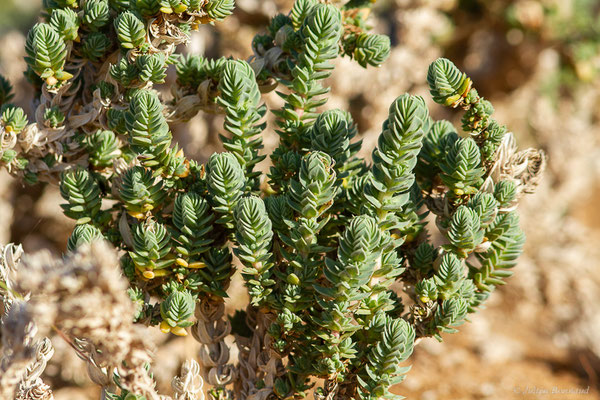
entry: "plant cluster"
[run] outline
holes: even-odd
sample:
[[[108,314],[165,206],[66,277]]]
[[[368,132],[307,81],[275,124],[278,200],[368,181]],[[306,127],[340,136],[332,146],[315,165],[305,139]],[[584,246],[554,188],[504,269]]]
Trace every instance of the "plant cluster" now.
[[[367,21],[371,1],[352,0],[339,7],[314,0],[296,0],[290,13],[273,16],[265,32],[254,37],[251,61],[176,54],[175,49],[200,24],[221,20],[233,10],[231,0],[46,0],[43,21],[34,26],[27,37],[27,75],[41,93],[35,122],[30,124],[22,109],[10,104],[10,84],[0,80],[2,165],[28,182],[59,181],[63,211],[77,224],[68,242],[69,252],[103,238],[120,250],[122,271],[130,282],[129,297],[136,306],[135,321],[175,335],[187,335],[189,330],[205,346],[204,365],[211,399],[303,398],[311,390],[318,399],[397,399],[388,389],[402,380],[409,368],[401,365],[411,355],[416,339],[455,331],[510,274],[525,241],[515,209],[518,198],[534,188],[544,166],[544,154],[534,150],[517,153],[512,135],[492,117],[494,107],[473,89],[471,80],[446,58],[434,62],[426,75],[434,102],[464,110],[462,134],[448,121],[433,121],[423,98],[403,93],[391,105],[370,162],[356,156],[362,145],[352,115],[342,110],[325,108],[328,90],[325,82],[339,56],[351,57],[364,67],[380,65],[389,56],[390,42],[386,36],[370,33]],[[169,123],[189,120],[201,110],[225,114],[221,140],[226,151],[213,154],[205,164],[187,158],[173,141]],[[261,133],[267,128],[261,94],[277,88],[284,106],[272,111],[280,144],[270,155],[271,168],[265,176],[256,166],[264,159]],[[250,297],[250,305],[228,321],[222,310],[232,276],[239,268]],[[110,399],[153,398],[150,392],[131,393],[118,384],[104,387]],[[174,65],[177,77],[169,98],[152,87],[165,81],[167,66]],[[238,363],[230,363],[224,338],[231,329],[241,350]],[[431,212],[445,244],[433,245],[427,217]],[[269,359],[269,368],[261,370],[254,359],[258,353]],[[396,290],[395,283],[403,283],[403,295]]]

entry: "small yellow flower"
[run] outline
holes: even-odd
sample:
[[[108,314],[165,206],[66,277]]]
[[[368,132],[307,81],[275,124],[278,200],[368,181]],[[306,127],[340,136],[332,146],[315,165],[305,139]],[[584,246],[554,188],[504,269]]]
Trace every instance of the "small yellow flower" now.
[[[57,84],[58,83],[58,79],[57,79],[53,76],[49,76],[51,77],[46,78],[46,84],[49,86],[53,86]]]
[[[140,219],[144,219],[145,215],[144,213],[136,211],[128,211],[128,214],[135,218],[139,220]]]
[[[160,324],[160,328],[161,332],[165,333],[169,333],[171,331],[171,327],[166,321],[162,321]]]
[[[155,273],[151,270],[147,270],[142,273],[142,275],[147,279],[153,279],[155,277]]]
[[[176,326],[176,327],[171,328],[170,332],[178,336],[187,336],[188,333],[187,332],[183,327]]]

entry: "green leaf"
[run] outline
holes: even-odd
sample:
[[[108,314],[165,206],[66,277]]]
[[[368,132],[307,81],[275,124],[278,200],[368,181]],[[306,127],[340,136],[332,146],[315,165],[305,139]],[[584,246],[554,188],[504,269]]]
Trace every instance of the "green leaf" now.
[[[29,31],[26,42],[26,55],[25,60],[36,74],[47,81],[48,84],[55,84],[57,80],[64,80],[69,79],[71,75],[63,71],[66,59],[67,51],[64,41],[57,32],[48,24],[42,23],[38,23]]]
[[[83,223],[76,226],[68,240],[67,245],[67,251],[74,251],[78,247],[82,245],[90,243],[94,241],[104,239],[102,232],[96,227],[87,223]]]
[[[427,80],[430,88],[430,92],[434,101],[440,104],[448,106],[453,106],[459,103],[467,94],[471,85],[470,79],[453,64],[450,60],[443,58],[439,58],[430,65],[427,76]]]
[[[367,67],[369,65],[377,67],[387,60],[389,56],[391,46],[389,37],[385,35],[373,34],[369,34],[361,33],[356,39],[355,48],[353,54],[354,59],[363,67]]]
[[[119,42],[123,48],[128,49],[136,48],[142,45],[145,41],[145,37],[146,33],[144,24],[132,11],[127,11],[118,15],[114,22],[115,29],[116,29]]]
[[[76,220],[87,217],[93,219],[97,216],[100,211],[101,205],[101,192],[98,184],[89,172],[81,168],[78,168],[64,172],[61,177],[60,190],[61,195],[68,203],[61,205],[66,216]]]
[[[204,8],[204,10],[212,20],[219,21],[230,15],[233,11],[235,4],[233,0],[210,0]]]
[[[6,104],[0,108],[1,113],[1,117],[0,122],[3,126],[6,132],[13,132],[17,134],[23,131],[23,129],[28,125],[28,120],[23,109],[10,104]]]
[[[82,20],[88,27],[93,32],[97,31],[108,23],[110,18],[110,12],[109,5],[107,0],[86,0],[83,10],[83,15]]]
[[[50,26],[59,33],[63,40],[68,41],[66,40],[72,41],[77,39],[79,26],[80,24],[79,19],[75,11],[70,8],[66,8],[62,9],[58,9],[53,11],[49,22]]]

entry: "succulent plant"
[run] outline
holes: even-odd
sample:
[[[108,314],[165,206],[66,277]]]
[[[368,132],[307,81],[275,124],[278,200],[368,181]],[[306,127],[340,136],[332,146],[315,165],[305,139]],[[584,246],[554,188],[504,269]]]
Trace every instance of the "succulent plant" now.
[[[42,120],[29,125],[22,108],[4,104],[0,127],[11,139],[32,128],[45,140],[22,147],[15,138],[2,151],[0,164],[27,181],[59,181],[65,215],[78,223],[68,243],[69,252],[95,240],[109,240],[121,253],[121,266],[130,283],[129,297],[136,303],[136,321],[182,337],[189,328],[208,354],[221,354],[209,367],[210,398],[248,398],[252,391],[282,399],[303,398],[314,385],[316,398],[395,399],[389,388],[402,381],[409,368],[400,366],[412,353],[416,339],[454,332],[510,274],[525,241],[515,209],[520,197],[534,189],[544,165],[543,153],[532,151],[515,156],[511,134],[493,118],[493,105],[478,95],[470,78],[446,58],[433,61],[426,76],[434,102],[464,111],[461,133],[449,121],[433,121],[423,97],[400,93],[390,106],[370,161],[358,157],[357,127],[348,111],[325,109],[329,88],[325,86],[337,57],[348,56],[364,68],[383,64],[391,51],[389,37],[370,33],[361,11],[372,3],[352,0],[340,8],[326,1],[296,0],[289,15],[277,14],[253,42],[255,54],[251,62],[223,58],[210,60],[198,55],[178,56],[174,51],[199,24],[223,20],[234,9],[232,0],[48,1],[45,20],[33,26],[25,43],[30,74],[46,101]],[[239,339],[252,335],[253,354],[265,354],[274,368],[242,383],[213,377],[246,364],[225,367],[229,358],[224,337],[230,323],[222,311],[230,280],[239,264],[251,304],[233,319],[233,331]],[[202,109],[225,115],[221,139],[225,152],[214,153],[205,164],[189,158],[173,142],[170,123],[189,120]],[[281,107],[273,110],[275,127],[267,126],[262,93],[280,87]],[[172,63],[176,74],[172,100],[167,100],[152,86],[163,82]],[[262,131],[273,128],[281,140],[272,154],[262,154]],[[112,398],[141,398],[117,383]],[[11,100],[10,84],[0,79],[0,103]],[[275,48],[280,61],[266,64],[262,56]],[[268,155],[271,166],[267,175],[256,167]],[[431,239],[430,230],[438,230],[445,243],[438,246]],[[402,281],[406,295],[400,298],[393,283]],[[428,211],[437,219],[433,227],[424,219]],[[248,357],[245,347],[239,357]]]

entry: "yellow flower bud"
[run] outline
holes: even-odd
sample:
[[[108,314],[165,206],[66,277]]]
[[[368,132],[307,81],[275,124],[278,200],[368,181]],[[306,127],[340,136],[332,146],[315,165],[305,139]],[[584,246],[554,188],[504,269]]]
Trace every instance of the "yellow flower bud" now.
[[[178,336],[187,336],[188,333],[187,332],[183,327],[176,326],[176,327],[171,328],[171,333],[172,333]]]
[[[139,220],[139,219],[143,219],[145,218],[145,214],[141,212],[133,211],[128,211],[128,214],[135,218]]]
[[[155,277],[155,273],[151,270],[145,270],[142,275],[147,279],[153,279]]]
[[[58,80],[53,76],[49,76],[51,77],[46,78],[46,84],[49,86],[53,86],[57,84],[58,82]]]
[[[166,321],[162,321],[160,324],[160,328],[161,332],[165,333],[169,333],[171,331],[171,327],[170,326]]]
[[[176,260],[176,264],[181,266],[183,267],[187,267],[189,266],[188,262],[181,258],[177,258]]]
[[[174,11],[177,13],[182,13],[187,10],[187,6],[185,4],[181,3],[179,5],[175,7]]]

